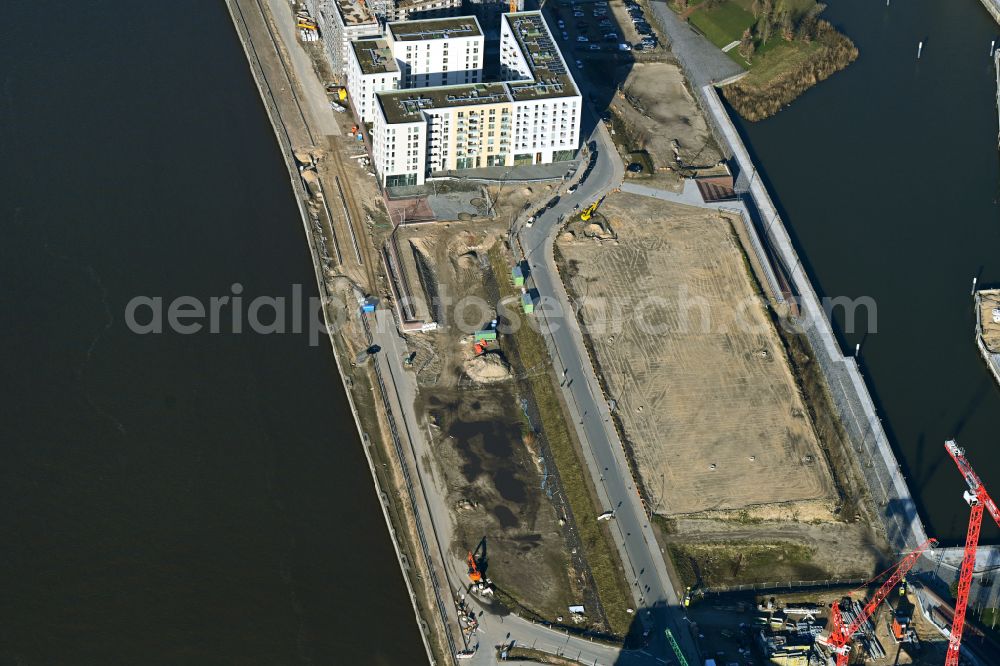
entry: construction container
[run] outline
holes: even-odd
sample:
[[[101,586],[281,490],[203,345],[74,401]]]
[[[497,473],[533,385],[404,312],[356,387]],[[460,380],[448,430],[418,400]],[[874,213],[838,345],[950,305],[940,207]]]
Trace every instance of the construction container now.
[[[533,313],[534,309],[534,303],[530,293],[526,292],[522,292],[521,301],[524,314],[529,314]]]
[[[474,342],[492,342],[497,340],[497,332],[494,330],[483,330],[474,332]]]
[[[520,263],[513,267],[511,274],[512,280],[514,285],[518,287],[522,287],[524,285],[525,279],[524,269]]]

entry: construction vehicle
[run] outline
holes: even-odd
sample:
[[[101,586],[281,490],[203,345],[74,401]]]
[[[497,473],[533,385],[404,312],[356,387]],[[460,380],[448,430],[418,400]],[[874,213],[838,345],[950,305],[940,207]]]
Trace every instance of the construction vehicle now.
[[[509,11],[510,13],[514,13],[518,11],[518,7],[517,0],[509,0]]]
[[[473,583],[478,583],[482,582],[483,577],[477,565],[476,560],[472,552],[469,552],[467,558],[469,580]]]
[[[604,197],[596,201],[583,211],[580,216],[581,220],[586,221],[590,220],[592,216],[596,211],[603,201]]]
[[[971,508],[963,559],[960,570],[954,615],[949,636],[949,644],[945,662],[946,666],[955,666],[959,665],[960,649],[977,550],[984,509],[988,511],[995,523],[1000,527],[1000,512],[965,456],[964,450],[960,448],[955,440],[949,440],[944,445],[969,487],[962,495]]]
[[[881,575],[888,573],[888,577],[871,598],[853,618],[851,622],[845,625],[841,602],[836,602],[831,605],[830,632],[827,636],[818,638],[818,642],[830,648],[836,655],[837,666],[847,666],[852,638],[875,613],[897,583],[910,571],[924,551],[937,543],[935,539],[931,538],[909,553],[899,562]]]

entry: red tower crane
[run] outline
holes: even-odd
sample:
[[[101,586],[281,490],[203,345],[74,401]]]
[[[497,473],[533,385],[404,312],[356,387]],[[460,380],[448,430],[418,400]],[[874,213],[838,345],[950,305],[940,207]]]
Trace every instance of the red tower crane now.
[[[1000,527],[1000,512],[965,456],[964,450],[960,448],[955,440],[950,440],[945,443],[945,447],[970,488],[963,493],[963,497],[971,508],[966,541],[959,579],[954,617],[949,638],[949,644],[945,662],[946,666],[957,666],[959,662],[960,647],[977,550],[984,508],[988,511],[996,524]]]
[[[845,626],[843,620],[843,616],[839,603],[834,603],[831,608],[831,633],[825,638],[819,641],[831,648],[837,655],[837,666],[847,666],[849,657],[850,645],[852,637],[875,612],[891,591],[894,586],[906,575],[926,549],[935,545],[937,540],[930,538],[913,551],[909,553],[898,563],[888,570],[889,576],[850,624]]]

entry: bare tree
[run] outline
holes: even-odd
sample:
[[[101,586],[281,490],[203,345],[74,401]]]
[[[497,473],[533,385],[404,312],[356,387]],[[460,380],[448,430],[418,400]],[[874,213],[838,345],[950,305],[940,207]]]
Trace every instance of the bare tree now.
[[[751,61],[755,50],[755,46],[753,36],[750,29],[748,27],[744,32],[741,38],[739,48],[739,52],[744,59],[748,62]]]

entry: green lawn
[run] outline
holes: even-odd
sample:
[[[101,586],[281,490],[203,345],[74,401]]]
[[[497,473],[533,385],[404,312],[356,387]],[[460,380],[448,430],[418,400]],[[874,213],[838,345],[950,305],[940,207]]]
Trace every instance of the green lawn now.
[[[689,16],[689,22],[704,34],[712,43],[721,48],[735,41],[739,41],[744,31],[755,23],[755,19],[752,13],[740,6],[738,2],[733,0],[717,8],[713,9],[698,8]]]

